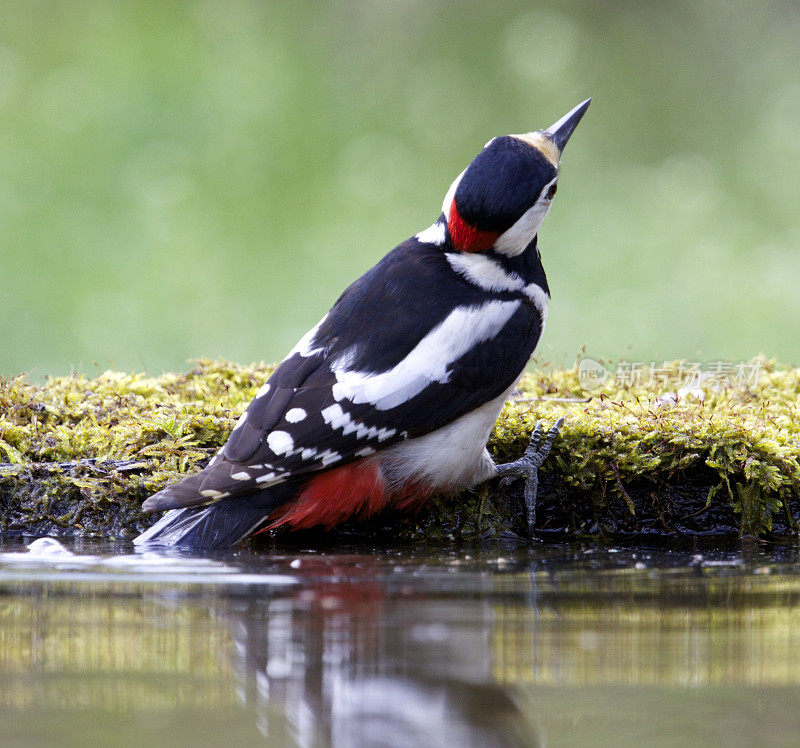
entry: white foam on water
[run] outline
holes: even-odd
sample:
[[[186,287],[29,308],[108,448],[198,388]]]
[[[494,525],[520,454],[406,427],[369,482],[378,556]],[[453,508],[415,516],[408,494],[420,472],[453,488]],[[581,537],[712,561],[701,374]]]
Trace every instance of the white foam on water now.
[[[30,578],[33,571],[39,579],[51,572],[57,574],[51,578],[65,581],[91,579],[101,581],[173,582],[199,584],[286,586],[297,584],[297,580],[287,575],[264,573],[246,573],[235,567],[217,560],[159,553],[154,551],[112,556],[75,554],[54,538],[39,538],[28,544],[26,551],[0,553],[0,580],[5,581]]]

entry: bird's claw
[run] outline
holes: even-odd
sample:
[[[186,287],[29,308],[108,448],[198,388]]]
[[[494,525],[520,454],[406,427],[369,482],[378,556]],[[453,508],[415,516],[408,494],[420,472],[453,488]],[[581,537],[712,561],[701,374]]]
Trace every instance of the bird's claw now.
[[[529,444],[521,458],[513,462],[498,465],[496,474],[502,478],[498,486],[502,491],[512,482],[519,478],[524,478],[525,482],[523,493],[527,511],[527,518],[529,535],[533,534],[536,516],[536,502],[538,490],[538,470],[548,456],[564,422],[564,418],[559,418],[555,424],[547,431],[542,441],[542,426],[540,421],[537,422],[531,436]]]

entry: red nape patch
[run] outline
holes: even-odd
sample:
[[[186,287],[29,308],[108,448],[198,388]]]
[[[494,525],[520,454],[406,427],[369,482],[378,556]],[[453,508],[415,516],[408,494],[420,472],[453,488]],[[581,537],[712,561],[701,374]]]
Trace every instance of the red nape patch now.
[[[389,496],[377,462],[361,461],[323,472],[310,480],[297,498],[285,507],[278,510],[283,513],[276,517],[265,530],[287,525],[294,529],[305,529],[323,524],[328,529],[354,516],[365,518],[379,512],[386,504]]]
[[[457,249],[467,252],[475,252],[489,250],[500,236],[500,232],[486,231],[480,230],[465,222],[458,212],[455,199],[453,199],[450,209],[448,224],[448,228],[453,246]]]

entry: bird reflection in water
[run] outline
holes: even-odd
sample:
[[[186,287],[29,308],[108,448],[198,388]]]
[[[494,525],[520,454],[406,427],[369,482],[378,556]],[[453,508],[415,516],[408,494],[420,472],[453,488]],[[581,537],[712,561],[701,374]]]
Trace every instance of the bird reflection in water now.
[[[233,636],[234,665],[242,699],[257,712],[261,733],[279,743],[388,746],[483,745],[514,746],[539,744],[511,692],[493,679],[490,629],[493,613],[485,601],[475,601],[467,621],[457,615],[453,602],[438,592],[423,601],[416,590],[417,605],[410,601],[411,589],[406,585],[376,581],[380,571],[371,567],[369,556],[360,562],[338,565],[321,558],[303,559],[303,575],[311,581],[293,599],[254,597],[229,599],[223,618]],[[445,622],[455,617],[454,625]]]

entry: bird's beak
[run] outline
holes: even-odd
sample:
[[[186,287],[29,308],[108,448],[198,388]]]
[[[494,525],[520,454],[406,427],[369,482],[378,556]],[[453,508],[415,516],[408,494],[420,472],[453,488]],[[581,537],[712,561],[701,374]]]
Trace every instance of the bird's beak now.
[[[559,150],[559,152],[563,152],[565,146],[570,137],[588,108],[593,99],[589,98],[577,106],[544,131],[543,134],[553,141]]]

